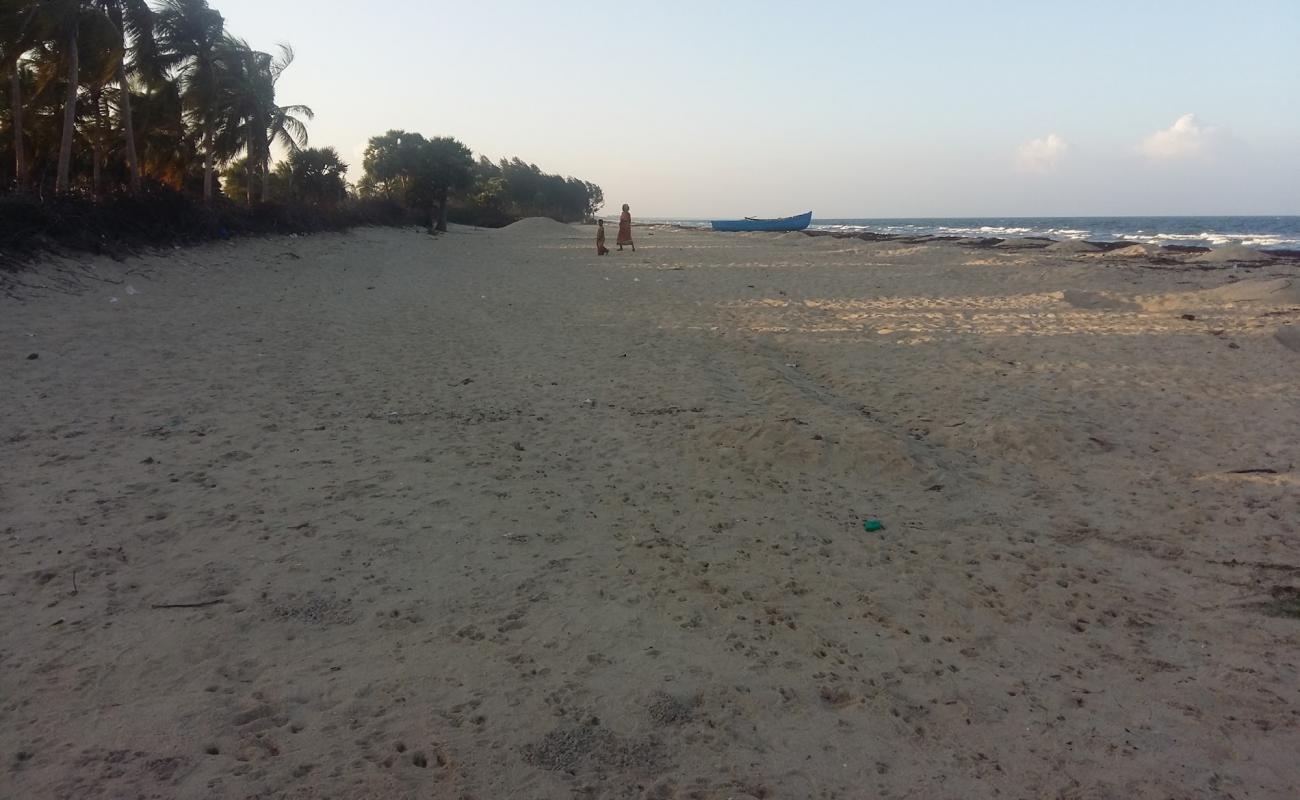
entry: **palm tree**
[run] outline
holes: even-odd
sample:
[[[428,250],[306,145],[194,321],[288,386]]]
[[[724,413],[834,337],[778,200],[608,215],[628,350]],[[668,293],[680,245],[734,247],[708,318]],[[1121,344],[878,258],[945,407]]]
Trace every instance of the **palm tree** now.
[[[116,79],[119,89],[119,115],[122,122],[131,192],[137,195],[140,189],[140,171],[127,66],[128,40],[130,44],[130,54],[137,70],[146,69],[155,74],[157,65],[157,54],[154,32],[153,11],[145,0],[92,0],[107,16],[114,26],[120,42],[121,54],[116,63]]]
[[[285,44],[280,44],[278,56],[254,50],[244,40],[228,37],[224,44],[225,80],[223,84],[226,109],[230,116],[225,125],[227,143],[239,142],[246,151],[246,193],[248,202],[252,203],[254,174],[260,174],[262,181],[262,201],[269,200],[271,181],[270,159],[272,146],[278,144],[293,152],[308,144],[308,136],[305,124],[300,117],[310,120],[315,117],[313,110],[304,105],[279,106],[275,102],[275,87],[280,77],[294,59],[293,49]],[[232,155],[240,148],[228,146],[225,151]]]
[[[60,147],[55,192],[67,192],[70,188],[70,171],[73,141],[75,131],[77,98],[79,89],[79,25],[83,4],[82,0],[47,0],[40,5],[42,15],[46,17],[43,21],[54,35],[55,41],[61,42],[66,63],[66,93],[64,103],[63,129]]]
[[[63,113],[63,78],[66,70],[61,52],[51,42],[35,39],[27,48],[22,60],[21,79],[24,152],[27,182],[43,187],[47,182],[52,183],[58,159]]]
[[[227,35],[222,40],[216,61],[219,98],[217,104],[220,116],[216,127],[215,150],[222,163],[233,163],[224,175],[233,176],[236,170],[243,171],[236,180],[223,182],[223,189],[228,190],[238,186],[244,192],[246,204],[251,205],[254,197],[254,153],[258,139],[256,131],[261,115],[258,111],[267,104],[259,96],[260,84],[256,77],[271,56],[255,51],[243,40]],[[240,151],[246,151],[246,157],[235,161]]]
[[[268,200],[270,191],[270,145],[277,144],[284,146],[292,155],[307,147],[309,139],[305,124],[297,117],[300,115],[310,121],[315,117],[311,107],[300,105],[273,106],[270,123],[267,129],[267,141],[262,151],[264,161],[262,166],[263,180],[263,201]]]
[[[266,95],[272,100],[265,130],[265,139],[262,143],[263,202],[269,199],[271,146],[277,144],[286,148],[291,154],[308,146],[309,139],[306,127],[301,117],[308,121],[314,119],[314,112],[309,106],[298,104],[281,106],[275,104],[275,85],[294,60],[295,54],[291,46],[281,42],[278,56],[271,59],[269,73],[263,77],[264,86],[269,78]]]
[[[436,218],[431,222],[431,229],[444,233],[447,229],[448,196],[450,192],[461,192],[471,187],[473,180],[474,163],[471,150],[453,137],[435,137],[427,142],[423,166],[437,206]]]
[[[27,189],[28,169],[24,136],[24,111],[22,87],[23,77],[22,57],[30,45],[28,41],[31,12],[30,4],[4,2],[0,7],[0,66],[8,75],[10,82],[11,118],[14,140],[16,185],[20,192]]]
[[[74,143],[77,130],[78,99],[82,84],[101,89],[106,80],[104,67],[113,56],[114,48],[110,37],[106,37],[107,17],[83,0],[25,0],[17,4],[21,31],[17,48],[35,52],[34,58],[43,62],[38,68],[38,94],[58,79],[63,82],[62,125],[55,190],[64,193],[71,188],[71,169]]]
[[[289,198],[297,201],[332,206],[345,198],[347,191],[346,174],[348,167],[341,159],[333,147],[307,148],[291,151],[288,157],[277,164],[275,172]]]
[[[139,122],[140,138],[140,166],[142,175],[179,190],[187,186],[190,168],[196,162],[197,148],[192,129],[186,127],[181,88],[175,80],[165,79],[148,85],[133,101],[133,109]]]
[[[39,42],[56,43],[56,51],[60,53],[66,81],[64,101],[64,130],[59,148],[59,176],[55,185],[55,191],[68,191],[72,174],[73,136],[77,127],[77,95],[79,84],[78,36],[83,6],[82,0],[28,0],[19,2],[13,12],[18,18],[18,29],[22,31],[18,44],[16,57]]]
[[[186,104],[202,133],[204,156],[204,201],[210,204],[213,196],[220,94],[217,78],[224,21],[221,14],[208,6],[207,0],[162,0],[157,9],[156,25],[159,48],[164,57],[163,63],[175,69],[181,78]]]
[[[122,57],[122,40],[108,16],[98,9],[83,9],[79,23],[79,85],[85,89],[86,110],[81,128],[82,137],[89,143],[92,156],[92,187],[96,197],[101,194],[103,169],[113,137],[110,103],[114,93],[107,87],[116,80]]]
[[[25,192],[28,187],[28,168],[26,156],[26,145],[24,137],[24,110],[22,98],[23,70],[16,58],[10,68],[11,122],[13,130],[15,161],[15,181],[18,192]]]

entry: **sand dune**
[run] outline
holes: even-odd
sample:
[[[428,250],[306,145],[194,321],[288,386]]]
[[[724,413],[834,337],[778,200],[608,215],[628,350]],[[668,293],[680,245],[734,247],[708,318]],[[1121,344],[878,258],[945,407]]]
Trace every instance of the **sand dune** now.
[[[500,231],[388,231],[224,243],[118,262],[52,262],[24,277],[0,315],[0,459],[0,744],[3,798],[475,798],[1288,797],[1300,795],[1295,695],[1300,585],[1300,381],[1296,381],[1299,266],[1284,260],[1255,272],[1077,259],[1025,250],[637,229],[639,251],[595,256],[593,229],[530,219]]]
[[[591,238],[594,244],[595,234],[594,227],[590,229],[590,237],[585,235],[587,230],[564,224],[548,218],[526,218],[498,230],[488,232],[495,236],[514,239],[532,240],[553,239],[570,239]],[[612,237],[613,232],[609,231],[606,235]]]

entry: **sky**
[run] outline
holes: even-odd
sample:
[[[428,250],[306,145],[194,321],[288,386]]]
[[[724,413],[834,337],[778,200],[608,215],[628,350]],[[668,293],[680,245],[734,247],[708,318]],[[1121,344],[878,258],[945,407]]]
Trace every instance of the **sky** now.
[[[777,216],[813,210],[819,219],[867,217],[1300,214],[1300,0],[1214,0],[865,2],[669,1],[607,4],[497,0],[209,0],[226,17],[228,30],[262,49],[289,42],[298,56],[279,84],[279,101],[312,106],[311,145],[334,145],[357,178],[367,138],[395,128],[456,137],[489,159],[517,156],[544,169],[602,185],[609,212],[628,202],[637,217]]]

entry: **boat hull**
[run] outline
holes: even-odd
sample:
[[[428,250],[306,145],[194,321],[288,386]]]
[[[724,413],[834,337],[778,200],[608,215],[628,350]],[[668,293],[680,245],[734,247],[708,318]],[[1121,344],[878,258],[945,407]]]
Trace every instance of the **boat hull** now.
[[[812,211],[801,215],[776,219],[716,220],[711,222],[713,231],[744,232],[764,231],[771,232],[802,231],[810,225],[812,217]]]

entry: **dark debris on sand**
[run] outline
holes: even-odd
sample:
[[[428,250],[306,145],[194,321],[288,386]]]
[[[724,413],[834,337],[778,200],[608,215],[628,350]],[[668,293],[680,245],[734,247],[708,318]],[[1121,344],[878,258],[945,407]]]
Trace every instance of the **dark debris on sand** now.
[[[523,746],[523,758],[530,764],[546,770],[574,773],[581,769],[615,770],[638,773],[654,772],[664,761],[662,744],[652,738],[633,740],[625,739],[604,728],[593,726],[556,728],[537,742]]]
[[[691,720],[700,702],[698,696],[679,697],[660,692],[656,692],[647,707],[647,711],[652,721],[657,725],[666,726],[682,724]]]

